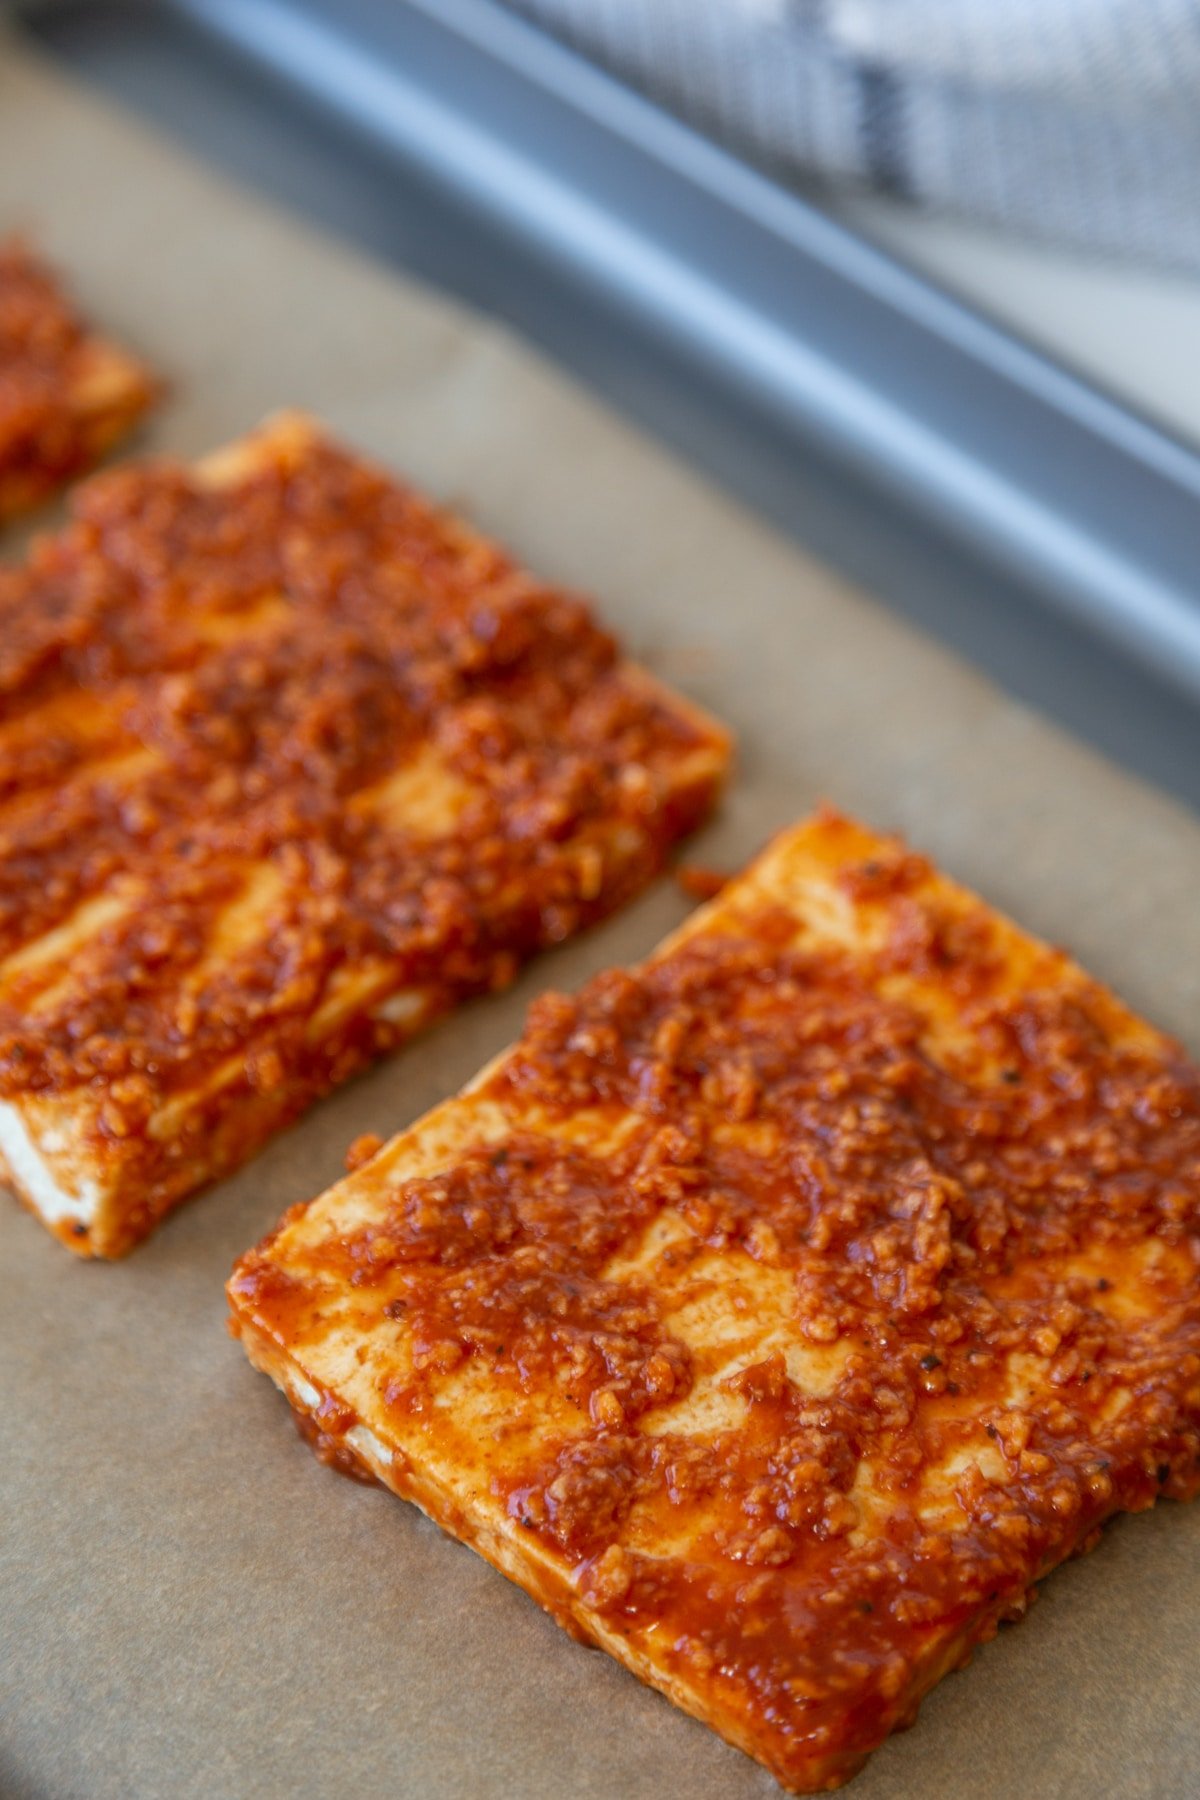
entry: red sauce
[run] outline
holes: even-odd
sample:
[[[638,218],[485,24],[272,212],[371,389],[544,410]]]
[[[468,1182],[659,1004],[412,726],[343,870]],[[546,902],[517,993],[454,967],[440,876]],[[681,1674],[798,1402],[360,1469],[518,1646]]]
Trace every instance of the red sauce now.
[[[588,1111],[634,1122],[616,1154],[600,1156],[530,1132],[468,1151],[444,1174],[400,1182],[369,1226],[321,1246],[310,1266],[358,1290],[362,1321],[402,1321],[416,1367],[385,1395],[399,1432],[437,1382],[467,1359],[482,1359],[519,1416],[550,1390],[569,1401],[574,1423],[493,1487],[515,1524],[566,1557],[584,1594],[618,1633],[652,1631],[667,1664],[712,1693],[782,1780],[841,1779],[914,1708],[956,1632],[958,1653],[1022,1610],[1029,1585],[1117,1511],[1196,1492],[1200,1470],[1200,1076],[1165,1040],[1116,1040],[1100,989],[1013,991],[1000,977],[987,913],[944,915],[917,893],[928,866],[915,859],[848,870],[846,890],[887,900],[892,928],[875,953],[788,949],[793,919],[766,910],[739,935],[697,937],[639,972],[602,974],[574,998],[550,993],[534,1003],[525,1036],[487,1089],[519,1116],[531,1103],[552,1123]],[[746,1411],[734,1431],[675,1431],[670,1411],[693,1391],[698,1371],[668,1317],[673,1273],[711,1251],[742,1252],[792,1278],[795,1342],[847,1352],[829,1393],[815,1396],[793,1382],[778,1351],[729,1380]],[[972,1029],[961,1055],[933,1057],[917,1007],[881,996],[880,983],[897,972],[935,974]],[[286,1342],[303,1333],[308,1294],[278,1287],[266,1255],[249,1259],[233,1290]],[[604,1271],[666,1209],[686,1223],[652,1279],[615,1279]],[[922,1476],[962,1453],[942,1490],[954,1516],[940,1519],[922,1506]],[[1036,1357],[1035,1392],[1025,1405],[1009,1391],[1009,1357]],[[687,1554],[643,1555],[659,1528]]]
[[[379,1486],[377,1479],[346,1444],[345,1433],[352,1421],[343,1422],[338,1420],[326,1423],[306,1412],[295,1410],[293,1416],[298,1433],[322,1465],[361,1485]]]
[[[261,470],[231,487],[213,488],[172,464],[127,468],[95,479],[77,494],[69,528],[37,546],[27,567],[0,572],[0,807],[0,958],[67,919],[82,902],[132,877],[140,903],[71,958],[19,978],[0,1005],[0,1095],[105,1093],[99,1132],[156,1179],[146,1123],[163,1101],[237,1056],[243,1072],[216,1100],[214,1117],[282,1091],[292,1113],[412,1031],[361,1010],[314,1042],[308,1024],[339,970],[366,960],[387,964],[391,989],[422,989],[428,1016],[466,994],[509,983],[521,958],[602,916],[642,886],[712,803],[724,747],[721,734],[634,680],[583,602],[526,576],[509,557],[380,472],[318,439],[298,457],[263,454]],[[467,795],[462,812],[428,840],[351,801],[422,750],[431,753]],[[245,944],[199,968],[219,915],[258,865],[279,876],[279,892]],[[688,755],[716,747],[703,774],[683,775]],[[249,1124],[235,1159],[255,1146]]]
[[[154,395],[149,377],[129,363],[122,392],[113,394],[99,414],[78,399],[98,355],[96,341],[50,271],[19,239],[0,240],[0,519],[36,504],[72,476],[87,468],[117,432],[144,412]]]
[[[699,902],[713,899],[729,881],[730,874],[693,864],[682,864],[676,871],[676,878],[680,887],[692,899]]]

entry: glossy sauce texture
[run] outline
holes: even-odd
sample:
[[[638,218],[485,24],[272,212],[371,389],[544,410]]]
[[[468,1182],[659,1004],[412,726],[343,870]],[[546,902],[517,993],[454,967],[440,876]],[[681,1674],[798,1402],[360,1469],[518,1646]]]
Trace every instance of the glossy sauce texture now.
[[[728,754],[724,733],[626,662],[580,599],[536,582],[499,549],[385,475],[289,419],[213,471],[152,464],[97,477],[77,495],[69,528],[37,546],[27,567],[0,574],[0,1097],[93,1108],[86,1131],[95,1154],[120,1158],[122,1187],[152,1206],[182,1179],[178,1167],[219,1128],[222,1166],[241,1160],[270,1129],[465,994],[507,984],[523,956],[566,937],[635,893],[711,806]]]
[[[1024,1605],[1030,1585],[1115,1512],[1194,1493],[1200,1478],[1200,1079],[1176,1047],[1142,1024],[1065,958],[1026,937],[896,843],[827,814],[787,836],[648,965],[535,1003],[524,1038],[476,1087],[387,1148],[243,1262],[230,1290],[252,1356],[286,1385],[297,1367],[397,1453],[389,1478],[573,1622],[802,1790],[845,1780],[943,1672]]]
[[[0,239],[0,521],[39,503],[71,477],[86,469],[133,425],[154,399],[155,385],[145,369],[90,332],[51,271],[18,239]]]

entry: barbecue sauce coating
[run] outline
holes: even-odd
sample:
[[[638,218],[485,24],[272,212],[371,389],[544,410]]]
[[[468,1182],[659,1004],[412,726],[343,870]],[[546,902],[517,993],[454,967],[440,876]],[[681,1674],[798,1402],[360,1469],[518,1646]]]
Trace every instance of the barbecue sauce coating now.
[[[1108,1514],[1194,1493],[1200,1479],[1200,1077],[1181,1055],[1055,954],[1044,951],[1034,986],[1018,986],[992,914],[980,904],[942,906],[927,864],[899,850],[840,870],[840,891],[882,923],[871,948],[805,943],[785,909],[743,910],[636,971],[603,973],[575,997],[548,993],[533,1004],[524,1037],[476,1096],[503,1109],[512,1130],[462,1151],[445,1171],[379,1188],[368,1220],[301,1252],[308,1280],[272,1265],[269,1245],[234,1278],[234,1301],[301,1358],[321,1292],[349,1294],[355,1336],[403,1335],[404,1371],[383,1396],[396,1438],[412,1450],[445,1382],[477,1363],[513,1418],[550,1418],[531,1462],[492,1475],[491,1489],[513,1526],[565,1561],[577,1591],[612,1635],[655,1645],[662,1676],[713,1697],[709,1715],[792,1785],[837,1785],[893,1727],[910,1721],[924,1689],[1025,1603],[1031,1584],[1068,1553],[1088,1547]],[[682,1303],[743,1258],[790,1285],[786,1327],[754,1362],[723,1374],[721,1346],[688,1339]],[[705,1381],[737,1404],[709,1431],[687,1409]],[[959,1027],[939,1034],[927,999],[936,991]],[[658,1254],[621,1265],[669,1217]],[[827,1359],[824,1382],[806,1380],[806,1355]]]
[[[144,371],[122,357],[119,375],[102,367],[115,353],[94,338],[49,269],[18,238],[0,239],[0,521],[39,502],[75,475],[89,467],[111,442],[147,408],[154,397],[154,386]]]
[[[506,985],[523,957],[599,918],[641,888],[711,805],[728,749],[722,734],[630,668],[580,599],[534,581],[503,552],[401,485],[318,437],[274,454],[267,436],[247,473],[220,486],[172,464],[127,467],[95,478],[76,495],[70,526],[36,546],[26,567],[0,571],[0,960],[61,925],[98,896],[116,896],[117,910],[69,959],[35,961],[0,986],[0,1097],[102,1095],[91,1135],[121,1156],[125,1185],[151,1195],[189,1145],[155,1134],[154,1120],[173,1096],[214,1093],[188,1115],[193,1146],[238,1112],[221,1160],[238,1161],[257,1145],[256,1103],[272,1129],[308,1103],[464,995]],[[348,1006],[322,1031],[312,1025],[343,979],[366,967],[380,992],[416,996],[412,1013]],[[388,800],[388,781],[417,774],[416,799]],[[435,796],[420,812],[424,768]],[[247,894],[254,916],[234,929]]]

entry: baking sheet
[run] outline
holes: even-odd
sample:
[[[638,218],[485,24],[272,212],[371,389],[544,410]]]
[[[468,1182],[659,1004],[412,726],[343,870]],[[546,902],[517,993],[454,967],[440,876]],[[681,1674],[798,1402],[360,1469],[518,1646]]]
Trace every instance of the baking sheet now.
[[[389,1495],[337,1480],[301,1445],[283,1403],[224,1333],[222,1282],[234,1257],[290,1204],[333,1179],[355,1134],[398,1129],[459,1084],[515,1033],[531,994],[645,952],[687,907],[666,882],[614,922],[534,966],[511,994],[473,1006],[319,1109],[234,1179],[177,1214],[146,1247],[114,1267],[75,1263],[15,1204],[0,1208],[0,1794],[7,1800],[409,1794],[427,1800],[732,1800],[777,1792],[769,1776],[601,1656],[573,1643],[503,1578]],[[822,794],[912,838],[1031,927],[1065,943],[1155,1021],[1200,1046],[1200,825],[1187,813],[1084,751],[801,555],[493,328],[380,272],[212,179],[0,38],[0,224],[35,227],[100,318],[169,374],[176,390],[146,442],[190,455],[240,432],[275,405],[305,405],[502,536],[543,573],[588,588],[645,660],[733,722],[741,737],[741,769],[721,818],[693,848],[696,859],[731,867]],[[915,1730],[885,1746],[851,1790],[859,1800],[1178,1795],[1192,1791],[1200,1748],[1200,1510],[1167,1505],[1111,1529],[1098,1552],[1052,1577],[1037,1608],[931,1696]]]

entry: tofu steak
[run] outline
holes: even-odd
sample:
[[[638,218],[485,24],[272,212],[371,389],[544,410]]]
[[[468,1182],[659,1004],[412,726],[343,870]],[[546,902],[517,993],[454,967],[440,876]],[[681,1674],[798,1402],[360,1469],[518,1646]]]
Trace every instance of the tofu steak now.
[[[464,1091],[398,1137],[241,1260],[228,1287],[236,1329],[250,1359],[281,1386],[323,1458],[373,1475],[483,1554],[575,1633],[599,1645],[802,1793],[839,1785],[893,1729],[911,1722],[923,1693],[1025,1606],[1031,1587],[1063,1558],[1091,1546],[1107,1516],[1194,1494],[1200,1479],[1200,1080],[1181,1052],[1067,959],[1021,931],[897,842],[825,812],[785,834],[642,966],[536,1002],[523,1038]]]
[[[0,1173],[55,1234],[78,1252],[112,1257],[130,1248],[178,1200],[239,1164],[316,1099],[467,996],[509,983],[523,958],[603,917],[659,873],[673,844],[709,812],[729,761],[729,737],[717,724],[626,659],[580,599],[536,581],[497,546],[293,414],[195,466],[150,462],[96,477],[77,491],[66,530],[37,544],[25,566],[0,571]]]

